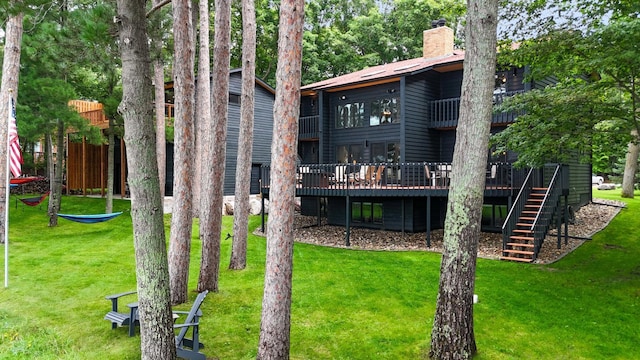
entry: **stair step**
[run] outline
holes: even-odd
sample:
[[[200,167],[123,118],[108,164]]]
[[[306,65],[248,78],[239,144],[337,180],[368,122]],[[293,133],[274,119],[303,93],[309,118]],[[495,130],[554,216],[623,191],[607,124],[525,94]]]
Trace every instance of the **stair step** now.
[[[520,262],[525,262],[530,263],[534,260],[527,258],[512,257],[506,256],[501,256],[500,259],[501,260],[515,261]]]
[[[534,244],[524,243],[507,243],[507,246],[515,246],[522,247],[533,248],[534,246]]]
[[[538,211],[533,211],[526,210],[522,211],[522,214],[538,214]]]
[[[532,217],[521,217],[523,216],[519,217],[519,220],[532,221],[533,221],[536,219]]]
[[[503,249],[503,253],[515,254],[519,254],[524,255],[533,256],[534,252],[533,251],[521,250],[509,249],[505,249],[504,251]]]
[[[545,192],[549,189],[547,188],[533,187],[532,190],[535,191],[545,191]]]
[[[531,234],[533,231],[530,229],[514,229],[513,231],[514,233],[518,232],[516,233],[527,234]]]
[[[544,193],[532,193],[531,192],[529,200],[530,199],[532,198],[530,197],[545,197],[546,194]]]
[[[544,199],[534,199],[530,198],[526,201],[533,202],[538,202],[540,203],[544,201]]]
[[[513,240],[533,241],[534,241],[534,237],[520,236],[513,235],[513,236],[508,237]]]
[[[541,206],[541,204],[525,204],[525,208],[540,208]]]
[[[516,225],[518,226],[525,227],[530,229],[532,224],[530,223],[517,223]]]

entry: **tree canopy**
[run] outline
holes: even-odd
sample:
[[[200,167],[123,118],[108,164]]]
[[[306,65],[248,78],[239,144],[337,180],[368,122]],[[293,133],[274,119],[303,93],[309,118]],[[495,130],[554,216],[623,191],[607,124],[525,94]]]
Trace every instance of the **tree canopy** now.
[[[512,34],[521,38],[514,46],[510,39],[504,44],[500,54],[501,63],[527,67],[528,79],[534,85],[543,80],[555,84],[544,88],[540,86],[533,91],[509,99],[498,109],[524,112],[515,124],[493,138],[493,143],[498,145],[498,150],[510,149],[519,152],[519,165],[537,165],[552,160],[563,161],[578,154],[583,161],[590,161],[593,153],[594,169],[599,172],[613,172],[612,163],[623,157],[627,142],[631,146],[637,141],[638,119],[638,108],[640,93],[637,86],[640,66],[640,20],[638,16],[640,8],[636,2],[626,1],[606,5],[587,1],[563,1],[556,5],[556,9],[565,9],[572,12],[575,22],[555,22],[546,17],[536,18],[531,15],[525,18],[541,26],[535,34],[513,30]],[[548,9],[550,3],[540,2],[536,7],[523,7],[528,14],[540,14],[540,9]],[[540,24],[540,19],[546,19],[548,23]],[[625,171],[636,172],[635,168],[629,168]]]

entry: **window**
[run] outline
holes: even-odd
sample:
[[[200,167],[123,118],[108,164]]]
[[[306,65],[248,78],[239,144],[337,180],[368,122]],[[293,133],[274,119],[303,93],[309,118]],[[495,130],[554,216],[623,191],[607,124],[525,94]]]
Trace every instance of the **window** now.
[[[370,126],[377,126],[383,124],[400,123],[400,118],[399,99],[395,97],[391,98],[387,98],[375,100],[371,104],[370,120],[369,122]]]
[[[363,161],[362,157],[363,155],[363,146],[360,144],[353,144],[349,145],[341,145],[337,146],[336,151],[336,161],[339,163],[359,163]]]
[[[353,201],[351,207],[352,221],[358,223],[365,223],[382,224],[383,220],[383,203],[367,202],[359,202]]]
[[[230,93],[229,96],[229,104],[235,104],[239,105],[241,102],[241,95],[237,94]]]
[[[351,103],[338,105],[336,109],[336,119],[335,124],[336,128],[343,128],[364,127],[364,103],[357,102],[355,103]]]
[[[371,151],[371,161],[377,163],[387,162],[388,163],[399,163],[401,159],[400,148],[400,142],[390,142],[386,143],[382,142],[380,143],[372,143],[370,153]]]

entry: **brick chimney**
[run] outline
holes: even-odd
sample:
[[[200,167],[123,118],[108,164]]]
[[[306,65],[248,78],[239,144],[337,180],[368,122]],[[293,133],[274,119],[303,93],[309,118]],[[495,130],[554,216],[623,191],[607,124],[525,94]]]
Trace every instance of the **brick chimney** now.
[[[446,23],[444,19],[432,21],[432,29],[426,30],[423,33],[423,58],[429,58],[438,57],[452,54],[454,45],[454,35],[453,30],[445,25]]]

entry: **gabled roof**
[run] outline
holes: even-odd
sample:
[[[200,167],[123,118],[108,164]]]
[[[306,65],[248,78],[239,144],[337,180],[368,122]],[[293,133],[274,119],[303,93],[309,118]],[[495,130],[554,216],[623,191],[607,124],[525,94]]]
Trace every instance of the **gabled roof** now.
[[[358,71],[329,79],[304,86],[300,89],[304,92],[310,92],[320,90],[325,90],[329,91],[347,87],[367,86],[368,83],[383,83],[389,81],[396,81],[402,76],[414,74],[431,69],[437,70],[445,66],[450,65],[459,64],[456,69],[461,68],[464,57],[464,51],[454,51],[453,54],[439,57],[429,58],[417,58],[390,63],[371,67]]]
[[[275,94],[275,89],[261,79],[257,77],[255,77],[255,81],[256,85],[261,87],[263,88],[272,94]],[[230,75],[240,73],[242,73],[242,68],[236,68],[228,70]],[[166,81],[165,84],[165,89],[172,89],[174,84],[174,81]],[[210,75],[210,79],[213,78],[213,75]]]

